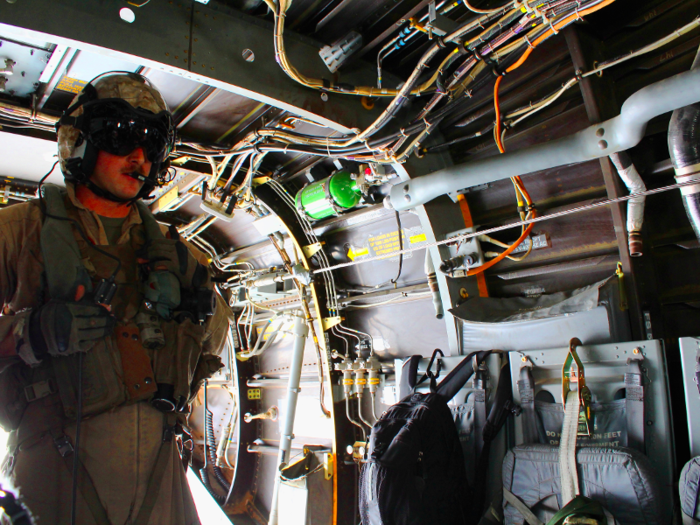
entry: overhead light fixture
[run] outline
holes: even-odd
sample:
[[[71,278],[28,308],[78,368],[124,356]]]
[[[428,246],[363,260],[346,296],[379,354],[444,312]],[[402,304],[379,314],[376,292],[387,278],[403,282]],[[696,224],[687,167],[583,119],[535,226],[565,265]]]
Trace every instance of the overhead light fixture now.
[[[133,23],[135,20],[135,13],[129,8],[124,8],[120,9],[119,14],[120,18],[124,21],[128,23]]]

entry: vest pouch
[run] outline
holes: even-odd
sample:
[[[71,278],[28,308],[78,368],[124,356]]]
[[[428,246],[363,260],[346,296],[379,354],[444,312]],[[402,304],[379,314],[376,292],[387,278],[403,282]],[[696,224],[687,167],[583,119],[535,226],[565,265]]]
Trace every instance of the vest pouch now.
[[[152,404],[161,411],[169,411],[182,408],[189,399],[191,386],[196,368],[202,352],[202,342],[205,330],[203,326],[193,323],[190,319],[186,319],[180,323],[173,321],[162,322],[162,326],[165,337],[165,346],[154,351],[153,367],[158,390],[152,400]]]
[[[83,355],[82,386],[82,413],[83,417],[99,414],[122,404],[128,399],[122,376],[121,357],[113,336],[100,339],[92,349]],[[63,357],[55,357],[51,359],[56,381],[66,417],[72,420],[76,419],[77,411],[78,380],[80,363],[78,353]]]
[[[26,377],[27,367],[24,363],[18,363],[5,369],[0,375],[0,427],[7,432],[10,432],[17,429],[27,406],[28,402],[25,392],[25,388],[29,382]]]

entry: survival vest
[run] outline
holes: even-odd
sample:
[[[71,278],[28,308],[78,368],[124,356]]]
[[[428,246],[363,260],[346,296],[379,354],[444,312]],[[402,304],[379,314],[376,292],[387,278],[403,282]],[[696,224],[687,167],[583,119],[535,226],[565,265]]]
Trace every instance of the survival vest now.
[[[157,396],[167,397],[166,409],[183,409],[192,397],[191,386],[200,375],[208,376],[221,365],[212,366],[210,356],[201,356],[205,327],[186,319],[181,322],[156,317],[164,336],[165,346],[156,350],[146,348],[141,342],[141,330],[137,324],[138,314],[144,314],[143,281],[135,253],[149,240],[163,235],[154,217],[143,203],[136,202],[144,228],[134,228],[129,242],[119,245],[99,246],[102,251],[119,259],[121,266],[115,277],[116,292],[112,301],[112,312],[117,321],[113,334],[98,342],[83,358],[83,390],[82,413],[84,417],[97,415],[120,405],[142,401],[153,401]],[[76,418],[77,400],[78,355],[47,359],[38,366],[31,369],[22,363],[4,371],[0,383],[0,401],[8,401],[9,410],[0,410],[0,424],[7,430],[18,430],[13,442],[20,443],[25,439]],[[77,239],[70,221],[71,217],[65,205],[66,191],[60,187],[46,184],[41,190],[47,213],[41,229],[41,246],[44,263],[45,288],[50,298],[69,301],[73,300],[78,286],[84,286],[87,293],[93,292],[96,284],[112,275],[116,266],[115,260],[92,249],[84,239]],[[149,310],[148,315],[158,315]]]

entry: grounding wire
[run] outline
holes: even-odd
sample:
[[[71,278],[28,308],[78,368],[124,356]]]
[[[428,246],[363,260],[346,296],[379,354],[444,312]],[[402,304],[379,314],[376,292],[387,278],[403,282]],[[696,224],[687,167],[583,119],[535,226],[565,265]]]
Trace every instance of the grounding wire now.
[[[333,271],[339,269],[396,256],[400,253],[406,254],[415,251],[443,245],[497,232],[541,222],[560,217],[591,210],[617,203],[628,201],[636,197],[653,195],[692,185],[698,185],[698,180],[691,180],[681,183],[677,183],[659,188],[634,193],[611,199],[607,199],[593,203],[520,221],[471,233],[464,234],[423,245],[418,248],[408,248],[386,255],[372,256],[365,259],[353,261],[346,263],[340,263],[328,268],[321,268],[313,270],[313,274]]]

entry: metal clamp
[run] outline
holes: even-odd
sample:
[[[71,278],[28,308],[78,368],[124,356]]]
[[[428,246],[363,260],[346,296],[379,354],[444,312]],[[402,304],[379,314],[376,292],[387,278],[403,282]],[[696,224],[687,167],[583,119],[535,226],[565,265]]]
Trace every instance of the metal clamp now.
[[[593,429],[593,417],[591,409],[592,393],[585,383],[585,373],[583,365],[576,351],[577,346],[582,346],[582,342],[577,338],[570,339],[569,351],[562,368],[562,401],[565,409],[567,396],[571,390],[569,385],[573,382],[577,383],[577,389],[580,406],[578,430],[578,436],[591,436]],[[576,370],[572,372],[571,368],[574,361],[576,365]]]

